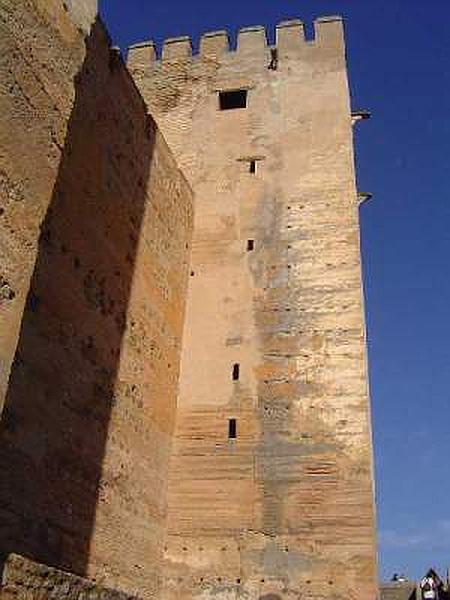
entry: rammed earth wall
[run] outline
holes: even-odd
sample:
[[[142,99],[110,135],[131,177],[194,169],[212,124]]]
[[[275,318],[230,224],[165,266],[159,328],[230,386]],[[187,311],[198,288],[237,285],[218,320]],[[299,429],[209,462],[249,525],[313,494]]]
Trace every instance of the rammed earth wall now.
[[[302,22],[292,21],[278,25],[275,47],[268,47],[262,26],[239,31],[236,51],[230,51],[226,32],[209,33],[201,37],[199,53],[193,56],[189,38],[168,39],[158,60],[152,42],[131,47],[127,60],[135,80],[196,194],[195,222],[175,445],[171,464],[169,490],[169,534],[165,549],[166,573],[164,599],[293,598],[354,598],[372,600],[377,595],[372,453],[359,242],[358,203],[353,161],[352,124],[341,19],[332,17],[315,21],[315,40],[305,40]],[[220,110],[219,93],[239,90],[247,96],[246,108]],[[236,438],[229,436],[231,418],[236,420]]]
[[[60,1],[16,0],[1,3],[0,109],[2,114],[0,164],[0,350],[3,412],[0,421],[0,559],[15,552],[49,566],[101,581],[103,585],[147,598],[157,597],[161,554],[166,523],[166,494],[169,458],[174,424],[192,222],[192,194],[117,52],[111,49],[107,33],[97,20],[87,38]]]

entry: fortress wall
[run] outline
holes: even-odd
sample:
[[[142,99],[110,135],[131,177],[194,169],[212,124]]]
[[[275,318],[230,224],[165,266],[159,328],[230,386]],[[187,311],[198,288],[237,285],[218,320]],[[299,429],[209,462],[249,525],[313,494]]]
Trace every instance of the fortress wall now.
[[[166,581],[163,599],[352,598],[371,600],[377,595],[372,454],[359,243],[358,204],[353,161],[352,126],[341,19],[332,17],[315,21],[315,40],[306,40],[301,21],[279,24],[276,49],[268,46],[263,27],[246,28],[238,33],[237,50],[230,50],[226,31],[203,35],[198,54],[193,55],[189,38],[168,39],[159,58],[152,42],[131,47],[127,61],[138,86],[195,192],[195,222],[174,451],[169,481],[169,533],[165,547]],[[247,108],[220,111],[218,91],[247,90]],[[236,419],[237,438],[228,438],[229,419]],[[234,364],[240,364],[239,380],[232,378]],[[250,173],[250,160],[257,161],[256,173]]]
[[[131,596],[119,591],[110,589],[94,582],[60,570],[40,564],[20,556],[12,554],[8,558],[4,567],[2,586],[0,590],[0,600],[22,600],[26,598],[64,598],[64,600],[78,600],[86,598],[90,600],[137,600],[136,596]]]
[[[39,226],[45,215],[55,182],[75,93],[73,80],[83,61],[85,53],[82,39],[58,0],[42,1],[21,0],[0,3],[0,110],[2,117],[0,132],[0,392],[0,414],[2,408],[11,364],[15,350],[25,301],[36,255]]]
[[[192,222],[192,194],[117,52],[113,50],[103,26],[97,21],[86,41],[59,1],[17,0],[1,5],[1,80],[0,109],[5,118],[0,129],[0,267],[1,271],[0,340],[3,391],[10,371],[0,428],[0,562],[12,553],[93,579],[104,585],[146,598],[157,597],[160,561],[166,517],[167,473],[175,413]]]

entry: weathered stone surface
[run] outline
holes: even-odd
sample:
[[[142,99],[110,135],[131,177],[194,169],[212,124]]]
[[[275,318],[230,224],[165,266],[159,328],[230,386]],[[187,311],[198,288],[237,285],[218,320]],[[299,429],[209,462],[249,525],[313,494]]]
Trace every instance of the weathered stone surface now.
[[[0,111],[7,116],[0,128],[0,352],[3,392],[13,358],[0,426],[0,558],[16,552],[48,565],[100,580],[110,587],[147,598],[157,597],[166,515],[167,470],[174,424],[192,223],[192,194],[117,52],[111,50],[108,35],[98,21],[86,41],[60,2],[34,0],[1,1]]]
[[[88,33],[96,19],[98,11],[98,4],[97,0],[63,0],[66,9],[70,12],[72,20],[85,32]]]
[[[96,2],[85,0],[64,5],[60,0],[0,0],[0,112],[9,117],[0,127],[0,409],[6,399],[0,422],[0,559],[16,553],[146,599],[372,599],[377,596],[371,443],[359,248],[358,197],[355,187],[350,110],[341,21],[334,17],[315,21],[316,41],[305,41],[299,20],[279,25],[276,49],[267,46],[263,27],[242,29],[236,51],[230,52],[225,31],[204,35],[198,56],[192,58],[189,38],[167,40],[159,62],[152,43],[134,46],[128,58],[135,80],[176,156],[177,164],[100,22],[91,23]],[[84,582],[14,557],[7,562],[7,598],[84,597],[124,597]],[[247,90],[247,108],[219,111],[218,91]],[[177,165],[181,166],[196,193],[195,235],[191,260],[192,194]],[[231,419],[236,422],[236,439],[229,438]],[[176,415],[176,442],[168,473]]]
[[[109,600],[138,600],[137,596],[130,596],[115,590],[111,590],[93,582],[53,568],[37,563],[18,555],[11,555],[5,564],[0,589],[0,600],[62,600]]]
[[[56,178],[75,92],[73,80],[84,59],[85,51],[83,40],[58,0],[38,1],[1,0],[0,5],[0,113],[3,117],[0,129],[0,270],[1,283],[0,316],[0,414],[2,409],[8,376],[16,345],[25,301],[36,256],[39,227],[47,209]]]
[[[371,439],[359,243],[358,205],[353,162],[352,129],[341,20],[335,17],[316,21],[316,41],[305,42],[301,22],[284,23],[277,30],[277,52],[267,46],[263,28],[247,28],[239,33],[237,51],[229,52],[223,31],[203,37],[199,55],[192,57],[187,39],[171,40],[163,47],[162,60],[156,62],[151,44],[132,48],[128,60],[137,84],[196,194],[194,235],[183,352],[175,447],[170,470],[169,499],[169,534],[166,546],[165,600],[185,598],[354,598],[370,600],[377,596]],[[248,108],[219,111],[218,91],[247,90]],[[228,421],[237,420],[237,439],[228,439]],[[240,363],[240,380],[232,381],[233,364]],[[256,161],[256,173],[250,172],[250,161]]]

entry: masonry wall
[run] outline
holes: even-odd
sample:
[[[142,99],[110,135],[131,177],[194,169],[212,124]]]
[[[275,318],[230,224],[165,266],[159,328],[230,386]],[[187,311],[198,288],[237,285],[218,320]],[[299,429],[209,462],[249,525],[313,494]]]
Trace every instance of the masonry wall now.
[[[1,600],[43,599],[53,599],[78,600],[86,598],[93,600],[137,600],[137,597],[128,595],[118,591],[107,588],[93,582],[63,571],[34,562],[21,556],[11,554],[5,563],[0,594]]]
[[[4,1],[0,5],[0,111],[2,115],[2,124],[0,128],[0,270],[0,413],[2,408],[11,364],[16,347],[21,318],[36,255],[39,227],[48,206],[56,178],[75,92],[73,80],[83,61],[84,46],[77,31],[57,0],[46,2]]]
[[[1,334],[2,390],[6,389],[0,427],[0,558],[4,560],[12,553],[92,579],[104,585],[146,598],[157,598],[161,554],[166,521],[167,470],[174,424],[192,222],[192,194],[117,52],[113,50],[102,24],[96,21],[87,40],[59,1],[19,0],[1,3],[1,113],[8,116],[0,127],[0,169],[2,192],[0,203]]]
[[[130,48],[127,64],[196,194],[194,234],[175,443],[169,482],[169,532],[165,549],[166,578],[163,599],[224,598],[354,598],[369,600],[377,596],[371,432],[367,383],[365,331],[362,298],[357,195],[354,174],[351,119],[341,19],[332,18],[315,21],[315,41],[305,41],[301,22],[282,23],[277,30],[277,52],[267,46],[263,27],[248,28],[239,32],[237,50],[230,52],[225,31],[204,35],[198,55],[192,56],[188,37],[166,41],[160,61],[151,42]],[[219,111],[218,91],[248,90],[248,108]],[[237,438],[229,439],[229,419],[236,419]],[[239,380],[232,378],[234,364],[239,364]],[[250,160],[256,161],[256,173],[250,173]]]

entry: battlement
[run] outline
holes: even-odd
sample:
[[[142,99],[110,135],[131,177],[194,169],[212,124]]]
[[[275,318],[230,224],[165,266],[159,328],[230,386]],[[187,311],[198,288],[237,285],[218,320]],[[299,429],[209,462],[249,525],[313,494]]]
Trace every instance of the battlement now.
[[[264,26],[243,27],[238,31],[236,49],[231,47],[229,34],[224,30],[207,32],[202,35],[199,43],[198,52],[194,52],[191,38],[185,36],[166,39],[163,43],[160,53],[153,41],[148,41],[129,46],[127,63],[132,68],[143,66],[157,62],[189,61],[198,58],[218,58],[227,54],[245,57],[257,55],[269,55],[272,50],[277,49],[277,57],[282,58],[298,54],[307,47],[328,48],[340,53],[344,51],[343,22],[341,16],[329,16],[316,19],[314,23],[314,37],[310,41],[306,36],[304,23],[298,19],[280,22],[276,27],[275,45],[269,45],[267,32]]]

